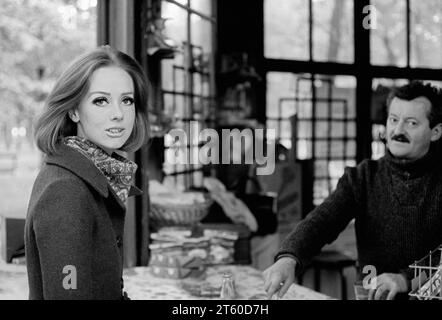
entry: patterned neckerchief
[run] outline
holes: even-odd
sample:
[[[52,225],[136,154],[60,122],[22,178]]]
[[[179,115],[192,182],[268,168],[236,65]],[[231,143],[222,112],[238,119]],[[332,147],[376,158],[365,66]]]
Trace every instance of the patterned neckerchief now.
[[[128,196],[134,177],[134,175],[137,169],[137,165],[133,162],[115,153],[110,156],[102,149],[90,141],[77,136],[64,137],[64,144],[78,151],[92,161],[97,168],[101,171],[116,194],[124,203]]]

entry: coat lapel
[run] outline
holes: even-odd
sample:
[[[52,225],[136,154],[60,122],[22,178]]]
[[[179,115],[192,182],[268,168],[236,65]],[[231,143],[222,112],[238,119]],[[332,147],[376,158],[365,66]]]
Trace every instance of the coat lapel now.
[[[56,165],[64,168],[70,171],[79,177],[98,192],[102,197],[107,198],[111,193],[121,208],[125,209],[125,205],[111,188],[106,178],[99,169],[95,166],[91,160],[87,158],[79,152],[70,147],[63,144],[60,144],[57,150],[57,153],[49,156],[45,159],[45,163]],[[129,196],[138,195],[143,193],[139,188],[132,186],[129,191]]]
[[[45,160],[46,163],[56,165],[64,168],[70,171],[79,177],[96,190],[101,195],[107,199],[109,193],[108,188],[108,183],[105,176],[100,171],[92,162],[79,152],[63,144],[58,145],[57,154],[49,155]]]

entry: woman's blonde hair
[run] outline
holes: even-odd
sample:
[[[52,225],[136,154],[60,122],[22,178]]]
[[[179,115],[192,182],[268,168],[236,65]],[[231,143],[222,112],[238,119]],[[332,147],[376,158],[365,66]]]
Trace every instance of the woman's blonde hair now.
[[[129,152],[137,150],[144,144],[148,137],[147,104],[147,79],[140,65],[132,58],[126,54],[114,49],[109,46],[103,46],[79,57],[70,64],[60,77],[46,100],[43,112],[36,121],[34,133],[37,146],[43,152],[47,154],[52,154],[56,153],[57,145],[63,137],[69,136],[77,134],[77,125],[70,118],[68,114],[79,106],[89,89],[89,81],[94,71],[100,68],[110,66],[116,66],[122,69],[128,73],[132,79],[134,86],[134,96],[136,112],[136,116],[132,133],[120,150]]]

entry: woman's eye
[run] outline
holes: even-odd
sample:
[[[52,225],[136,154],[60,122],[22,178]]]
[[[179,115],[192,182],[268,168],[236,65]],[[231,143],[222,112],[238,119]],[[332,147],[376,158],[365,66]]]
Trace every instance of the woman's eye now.
[[[134,103],[134,99],[130,97],[125,97],[127,98],[123,98],[122,103],[123,101],[124,105],[133,105]]]
[[[107,99],[103,97],[99,97],[101,98],[97,98],[93,100],[93,104],[97,105],[98,106],[103,106],[107,103],[108,103]]]

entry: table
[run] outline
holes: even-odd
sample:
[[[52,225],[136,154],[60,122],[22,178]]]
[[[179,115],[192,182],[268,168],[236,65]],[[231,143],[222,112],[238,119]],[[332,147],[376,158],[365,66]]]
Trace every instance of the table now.
[[[131,299],[138,300],[189,300],[204,299],[193,295],[180,286],[181,280],[160,278],[153,276],[150,271],[150,267],[136,267],[124,270],[125,289]],[[241,265],[223,265],[221,266],[213,266],[207,268],[204,281],[214,285],[220,285],[223,273],[229,272],[233,275],[238,299],[266,299],[266,294],[263,289],[264,283],[262,272],[249,266]],[[332,298],[320,293],[294,283],[282,299],[285,300],[326,300]]]
[[[153,276],[150,272],[150,267],[136,267],[132,268],[125,268],[123,277],[125,284],[125,289],[132,300],[191,300],[202,299],[199,297],[193,296],[180,286],[180,280],[166,279]],[[214,284],[220,284],[222,275],[225,271],[233,273],[235,279],[238,299],[267,299],[263,288],[263,279],[260,271],[249,266],[241,265],[225,265],[221,266],[208,267],[205,280]],[[28,289],[26,269],[24,265],[5,264],[0,262],[0,300],[19,300],[28,299]],[[283,298],[283,300],[317,300],[332,299],[332,298],[297,284],[293,284]]]

